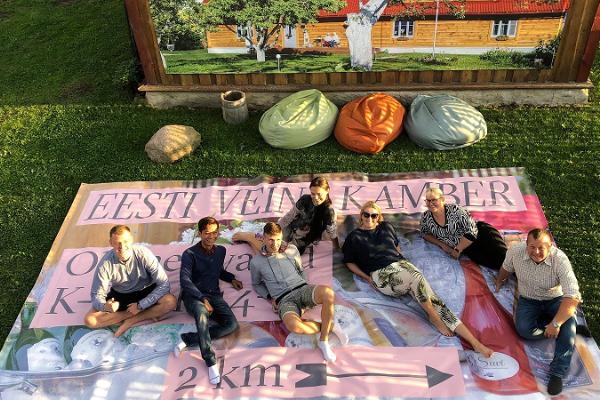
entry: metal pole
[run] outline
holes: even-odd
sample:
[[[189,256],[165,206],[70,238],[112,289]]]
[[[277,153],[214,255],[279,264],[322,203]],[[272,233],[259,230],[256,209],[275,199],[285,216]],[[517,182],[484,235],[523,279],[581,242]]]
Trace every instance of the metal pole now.
[[[437,31],[438,25],[439,5],[439,0],[436,0],[436,9],[434,27],[433,46],[432,60],[433,58],[434,60],[436,53],[436,45]]]

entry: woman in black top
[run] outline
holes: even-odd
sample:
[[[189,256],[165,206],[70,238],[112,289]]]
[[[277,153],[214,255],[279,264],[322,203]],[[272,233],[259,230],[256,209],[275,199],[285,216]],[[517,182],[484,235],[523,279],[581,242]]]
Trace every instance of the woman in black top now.
[[[455,332],[469,343],[475,351],[489,357],[494,352],[477,340],[469,330],[444,303],[433,290],[419,269],[403,257],[400,251],[397,236],[391,224],[384,222],[380,207],[374,201],[369,201],[362,206],[360,214],[360,225],[348,235],[343,245],[344,261],[346,265],[351,271],[371,284],[380,292],[393,297],[400,297],[409,293],[418,302],[428,315],[430,321],[443,335],[450,336]]]
[[[336,214],[329,196],[330,187],[327,180],[323,177],[315,177],[309,184],[310,194],[302,195],[296,202],[294,207],[279,219],[278,223],[283,229],[283,240],[296,246],[302,255],[307,247],[322,239],[323,235],[332,240],[335,246],[339,248],[337,236]],[[238,232],[233,235],[233,240],[247,242],[258,252],[263,242],[252,233],[246,232]]]
[[[442,191],[438,188],[429,188],[426,192],[426,205],[428,210],[424,212],[421,221],[421,234],[425,240],[435,244],[452,257],[456,259],[462,254],[466,255],[478,264],[497,270],[501,267],[506,255],[507,247],[499,231],[488,223],[481,221],[476,222],[465,208],[454,204],[446,204]]]

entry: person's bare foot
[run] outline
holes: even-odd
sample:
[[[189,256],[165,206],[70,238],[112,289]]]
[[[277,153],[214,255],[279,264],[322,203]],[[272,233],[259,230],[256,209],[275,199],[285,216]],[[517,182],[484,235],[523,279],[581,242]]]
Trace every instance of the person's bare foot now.
[[[473,349],[478,353],[482,354],[483,355],[487,358],[491,357],[494,352],[494,351],[481,343],[477,343],[473,345]]]
[[[129,321],[130,320],[125,320],[119,327],[115,333],[115,337],[119,337],[125,333],[132,325]]]
[[[449,337],[454,336],[454,333],[445,325],[438,315],[437,318],[430,318],[430,322],[435,326],[442,335]]]

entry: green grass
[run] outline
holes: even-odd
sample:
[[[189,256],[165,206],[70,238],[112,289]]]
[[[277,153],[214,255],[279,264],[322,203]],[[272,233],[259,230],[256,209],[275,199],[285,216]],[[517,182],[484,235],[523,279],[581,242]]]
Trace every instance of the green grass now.
[[[299,152],[272,149],[264,143],[257,129],[259,114],[252,114],[250,120],[241,126],[229,127],[222,122],[220,110],[194,110],[178,109],[159,111],[132,104],[128,92],[113,77],[123,77],[124,65],[134,65],[122,0],[95,1],[83,0],[69,2],[15,0],[0,2],[0,162],[0,223],[3,233],[0,256],[0,340],[4,340],[37,276],[81,183],[181,179],[200,179],[224,176],[284,175],[344,171],[385,172],[523,166],[529,173],[559,246],[570,256],[581,285],[585,301],[583,307],[595,337],[600,338],[600,236],[599,211],[596,191],[599,187],[598,146],[600,135],[600,106],[596,89],[590,106],[554,108],[512,107],[482,109],[490,133],[485,140],[469,148],[448,152],[427,151],[416,147],[405,137],[401,137],[383,152],[374,156],[361,156],[342,149],[333,138]],[[173,165],[156,165],[148,160],[143,150],[144,144],[159,127],[172,123],[192,125],[203,135],[204,143],[194,154]],[[93,91],[75,91],[70,97],[60,94],[71,82],[93,82]],[[600,62],[596,59],[593,79],[600,84]],[[64,50],[71,39],[78,43]],[[55,62],[57,53],[61,55],[61,63]]]
[[[257,63],[255,55],[245,54],[209,54],[206,49],[200,50],[178,51],[169,52],[163,51],[167,64],[167,73],[231,73],[278,72],[277,61],[274,54],[268,54],[264,63]],[[442,69],[488,69],[517,68],[521,67],[504,60],[500,62],[483,60],[477,55],[452,55],[438,54],[436,58],[440,64],[423,64],[423,58],[430,57],[431,53],[394,54],[378,53],[375,58],[372,71]],[[282,54],[280,65],[280,72],[284,73],[307,72],[337,72],[352,71],[348,55],[335,54],[331,55],[302,55]]]

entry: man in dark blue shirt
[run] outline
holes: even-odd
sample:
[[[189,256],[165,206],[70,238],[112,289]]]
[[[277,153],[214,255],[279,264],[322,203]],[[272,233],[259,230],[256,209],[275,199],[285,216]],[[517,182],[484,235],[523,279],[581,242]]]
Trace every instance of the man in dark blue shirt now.
[[[185,333],[181,335],[182,342],[176,348],[177,353],[187,346],[199,346],[203,358],[208,368],[209,380],[211,384],[217,384],[221,381],[214,351],[211,347],[211,340],[226,336],[238,329],[238,322],[230,307],[224,300],[219,287],[219,280],[231,283],[236,290],[242,290],[243,284],[231,273],[224,270],[224,262],[226,250],[223,246],[215,244],[219,234],[219,222],[211,217],[204,217],[198,223],[198,230],[201,241],[195,245],[185,250],[181,258],[180,281],[183,302],[187,312],[195,318],[197,333]],[[214,325],[208,326],[209,319],[215,321]]]

